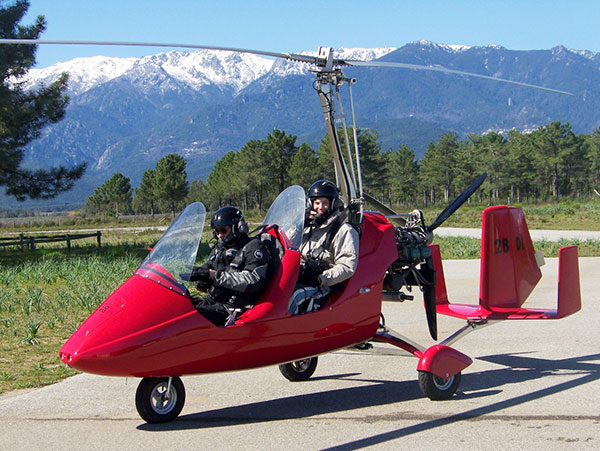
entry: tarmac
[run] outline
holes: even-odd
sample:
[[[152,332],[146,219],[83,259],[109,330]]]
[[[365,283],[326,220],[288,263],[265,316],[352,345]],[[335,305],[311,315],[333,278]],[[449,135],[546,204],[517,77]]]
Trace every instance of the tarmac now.
[[[133,404],[138,380],[80,374],[53,385],[29,391],[17,391],[0,396],[0,450],[87,450],[272,449],[302,450],[311,449],[409,449],[426,450],[600,449],[600,335],[598,316],[600,305],[600,258],[580,258],[582,311],[562,320],[501,322],[475,331],[452,345],[475,360],[464,372],[457,394],[448,401],[431,401],[421,394],[417,381],[417,359],[388,345],[377,344],[369,351],[342,350],[321,356],[314,376],[308,382],[288,382],[275,367],[182,378],[188,395],[182,414],[170,424],[148,425],[139,417]],[[424,346],[435,344],[428,334],[420,296],[414,302],[384,303],[383,311],[388,326]],[[478,303],[478,260],[444,261],[450,302]],[[541,280],[525,306],[555,308],[557,296],[557,259],[547,258]],[[462,320],[438,316],[439,336],[443,339],[465,324]]]

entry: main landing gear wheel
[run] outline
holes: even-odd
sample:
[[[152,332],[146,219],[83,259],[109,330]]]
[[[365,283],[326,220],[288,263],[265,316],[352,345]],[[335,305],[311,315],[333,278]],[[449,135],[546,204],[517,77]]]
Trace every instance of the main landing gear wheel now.
[[[461,378],[461,374],[460,372],[446,379],[425,371],[419,371],[419,376],[418,378],[419,386],[424,395],[433,400],[446,400],[452,397],[456,392],[460,383]]]
[[[318,356],[310,358],[292,362],[285,364],[279,365],[279,369],[284,377],[291,381],[305,381],[309,379],[313,374],[316,368],[318,360]]]
[[[158,378],[143,378],[137,388],[135,401],[137,410],[142,419],[149,423],[159,423],[172,421],[179,415],[185,402],[185,389],[180,377],[173,377],[169,385],[169,377],[160,377]]]

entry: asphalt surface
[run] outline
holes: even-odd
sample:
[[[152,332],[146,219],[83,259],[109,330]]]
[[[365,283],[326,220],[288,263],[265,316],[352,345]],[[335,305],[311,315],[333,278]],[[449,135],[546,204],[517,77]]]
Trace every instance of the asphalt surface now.
[[[423,397],[417,384],[416,359],[383,344],[364,352],[344,350],[321,356],[315,375],[308,382],[292,383],[283,378],[276,367],[253,370],[182,378],[187,390],[187,403],[178,419],[166,425],[147,425],[138,416],[133,402],[138,380],[81,374],[54,385],[27,392],[14,392],[0,397],[0,450],[138,449],[153,450],[178,449],[395,449],[404,448],[429,450],[600,449],[600,336],[598,317],[600,305],[600,258],[581,258],[580,263],[583,309],[574,315],[558,321],[525,321],[503,322],[475,331],[452,346],[473,358],[474,363],[464,371],[458,393],[448,401],[435,402]],[[433,344],[427,333],[421,300],[412,302],[383,304],[387,325],[425,346]],[[476,303],[478,295],[478,260],[444,262],[450,302]],[[543,269],[544,276],[525,306],[553,308],[556,303],[557,259],[547,259]],[[439,316],[440,338],[445,338],[464,324],[461,320]]]
[[[579,241],[594,240],[600,240],[600,231],[580,231],[548,230],[543,230],[529,230],[532,241],[542,241],[581,240]],[[475,238],[481,238],[481,228],[467,228],[445,227],[441,227],[435,230],[435,235],[442,236],[461,236]]]

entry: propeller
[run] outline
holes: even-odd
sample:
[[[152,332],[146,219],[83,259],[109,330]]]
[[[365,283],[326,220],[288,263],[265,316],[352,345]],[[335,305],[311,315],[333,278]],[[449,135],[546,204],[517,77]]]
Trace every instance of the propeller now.
[[[569,92],[554,89],[526,83],[495,77],[485,75],[450,69],[439,66],[427,66],[396,62],[364,61],[340,60],[340,63],[351,66],[368,66],[377,67],[400,68],[418,70],[434,71],[449,74],[461,75],[478,78],[496,81],[515,85],[530,88],[566,95],[572,96],[573,94]]]
[[[487,173],[483,173],[464,191],[440,213],[431,225],[425,226],[426,230],[430,233],[438,227],[460,207],[481,185],[487,176]],[[425,285],[423,289],[423,294],[424,304],[428,326],[431,335],[434,340],[437,340],[437,316],[435,290],[435,284],[430,285]],[[422,271],[427,280],[434,280],[433,262],[430,256],[426,264]]]
[[[367,67],[384,67],[441,72],[448,74],[461,75],[489,80],[566,95],[574,95],[569,92],[511,80],[463,71],[449,69],[439,66],[428,66],[396,62],[346,60],[333,57],[333,49],[325,47],[319,48],[318,56],[276,52],[232,47],[212,46],[197,44],[173,43],[143,42],[113,41],[64,40],[23,39],[0,39],[0,44],[25,45],[76,45],[101,46],[163,47],[176,48],[213,50],[246,53],[279,58],[316,65],[319,71],[331,72],[342,66]]]
[[[441,212],[431,225],[427,226],[426,225],[427,231],[431,232],[437,228],[461,206],[480,186],[487,177],[487,173],[483,173],[464,191],[451,203]]]

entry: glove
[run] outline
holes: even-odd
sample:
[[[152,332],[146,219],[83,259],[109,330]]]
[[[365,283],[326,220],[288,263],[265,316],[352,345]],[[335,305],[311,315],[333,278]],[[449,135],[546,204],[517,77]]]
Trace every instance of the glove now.
[[[207,291],[210,286],[209,282],[207,281],[202,280],[200,281],[195,282],[195,286],[198,291]]]
[[[209,280],[209,270],[208,268],[204,266],[199,266],[201,267],[194,267],[194,269],[193,269],[190,277],[190,281],[199,281],[208,282]]]
[[[181,279],[187,281],[198,281],[209,282],[209,269],[203,266],[199,267],[194,267],[191,273],[184,273],[180,274]]]
[[[319,273],[316,272],[307,267],[306,267],[301,270],[299,277],[297,281],[307,286],[316,287],[320,287]]]

